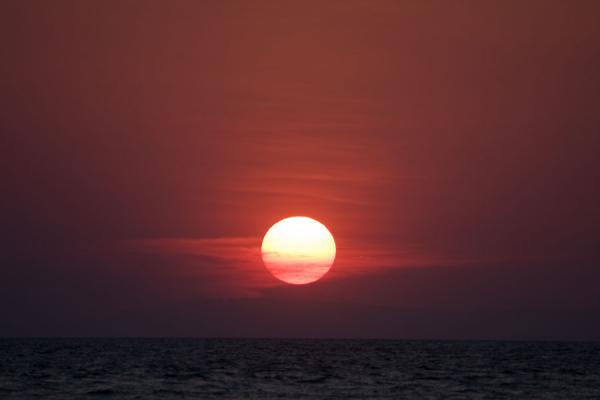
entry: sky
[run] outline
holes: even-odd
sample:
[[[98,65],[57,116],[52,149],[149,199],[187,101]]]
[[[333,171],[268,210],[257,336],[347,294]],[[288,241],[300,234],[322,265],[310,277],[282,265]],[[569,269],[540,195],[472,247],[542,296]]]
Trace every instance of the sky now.
[[[595,1],[178,1],[7,1],[0,4],[0,107],[2,254],[0,261],[0,336],[358,337],[420,339],[600,340],[600,44],[599,3]],[[336,239],[337,258],[330,272],[318,282],[305,286],[286,285],[270,275],[261,262],[260,243],[270,225],[294,214],[309,216],[325,224]]]

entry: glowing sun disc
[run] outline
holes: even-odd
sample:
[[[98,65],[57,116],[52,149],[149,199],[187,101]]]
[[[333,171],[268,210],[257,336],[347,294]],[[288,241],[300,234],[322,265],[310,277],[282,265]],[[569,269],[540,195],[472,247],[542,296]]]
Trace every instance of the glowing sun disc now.
[[[336,253],[336,248],[333,236],[325,226],[312,218],[298,216],[286,218],[276,223],[268,230],[263,239],[261,248],[262,258],[267,269],[278,279],[287,283],[300,285],[315,282],[324,276],[330,269],[334,261]]]

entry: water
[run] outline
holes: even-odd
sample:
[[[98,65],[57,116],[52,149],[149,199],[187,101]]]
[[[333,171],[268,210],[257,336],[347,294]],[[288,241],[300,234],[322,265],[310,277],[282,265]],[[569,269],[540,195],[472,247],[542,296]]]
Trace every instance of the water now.
[[[16,399],[40,397],[54,399],[98,397],[132,399],[167,398],[265,398],[319,398],[494,399],[517,398],[540,399],[600,399],[600,343],[392,341],[380,340],[174,339],[0,339],[0,398]]]

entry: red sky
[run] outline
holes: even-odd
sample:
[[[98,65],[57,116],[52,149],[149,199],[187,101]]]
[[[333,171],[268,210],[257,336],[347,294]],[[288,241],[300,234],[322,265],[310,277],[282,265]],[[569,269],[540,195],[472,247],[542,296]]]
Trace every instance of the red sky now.
[[[3,244],[0,286],[0,335],[338,336],[359,337],[600,339],[599,253],[600,155],[600,8],[596,1],[405,1],[143,1],[4,1],[0,7],[0,108]],[[262,266],[258,249],[262,235],[276,220],[293,215],[308,215],[326,224],[337,240],[338,260],[323,281],[304,287],[291,287],[274,280]]]

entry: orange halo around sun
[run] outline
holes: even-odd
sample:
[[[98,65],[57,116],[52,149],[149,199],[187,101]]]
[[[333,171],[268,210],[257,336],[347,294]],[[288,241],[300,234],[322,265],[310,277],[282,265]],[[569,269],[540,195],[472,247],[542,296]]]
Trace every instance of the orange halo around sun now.
[[[278,279],[286,283],[299,285],[315,282],[324,276],[330,269],[335,259],[336,249],[334,238],[327,228],[319,222],[311,218],[298,216],[286,218],[273,225],[264,236],[261,248],[262,258],[267,269]]]

